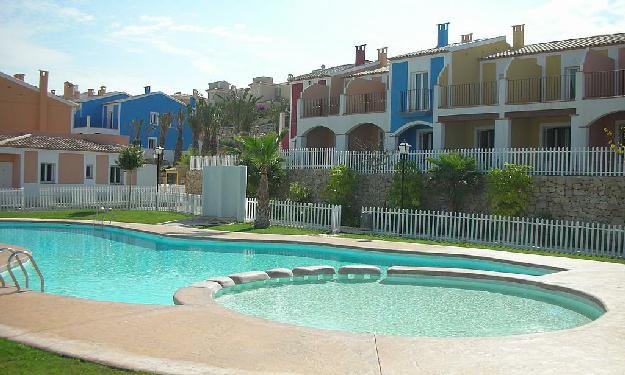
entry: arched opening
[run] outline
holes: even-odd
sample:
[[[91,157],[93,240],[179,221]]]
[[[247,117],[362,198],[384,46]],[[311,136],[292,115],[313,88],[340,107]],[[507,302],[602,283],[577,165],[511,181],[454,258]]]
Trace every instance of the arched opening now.
[[[405,126],[398,130],[396,137],[396,141],[397,145],[405,142],[410,145],[410,150],[433,150],[433,130],[431,126],[421,123],[416,123],[411,125]]]
[[[384,131],[379,127],[371,123],[366,123],[355,126],[348,134],[348,151],[382,151],[384,148]]]
[[[589,147],[605,147],[609,146],[609,138],[604,129],[610,130],[613,134],[613,140],[623,142],[625,142],[625,132],[621,130],[625,125],[625,111],[618,111],[601,117],[592,122],[588,125],[589,131]]]
[[[346,113],[351,114],[377,112],[384,112],[386,109],[386,87],[385,83],[379,80],[372,80],[360,78],[357,78],[350,81],[346,88]]]
[[[328,128],[323,126],[319,126],[312,129],[306,133],[306,148],[335,148],[336,137],[334,132]]]

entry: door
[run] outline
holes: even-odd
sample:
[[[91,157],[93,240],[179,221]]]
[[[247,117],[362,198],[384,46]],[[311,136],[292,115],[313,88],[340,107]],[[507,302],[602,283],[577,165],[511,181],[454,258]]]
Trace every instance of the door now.
[[[11,162],[0,162],[0,188],[9,188],[13,187],[13,183],[12,179],[13,175],[13,163]]]

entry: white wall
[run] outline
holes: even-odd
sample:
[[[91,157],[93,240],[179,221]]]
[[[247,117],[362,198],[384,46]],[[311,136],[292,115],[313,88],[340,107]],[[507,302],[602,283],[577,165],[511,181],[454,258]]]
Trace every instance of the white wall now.
[[[222,218],[230,218],[242,222],[245,218],[246,200],[247,170],[247,166],[205,166],[202,171],[203,181],[202,189],[203,201],[203,215]]]

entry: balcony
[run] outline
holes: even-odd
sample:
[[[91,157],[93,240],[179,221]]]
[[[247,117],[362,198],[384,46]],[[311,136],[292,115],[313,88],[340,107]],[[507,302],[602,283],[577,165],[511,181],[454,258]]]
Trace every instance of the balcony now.
[[[614,70],[610,71],[584,72],[584,98],[604,98],[625,96],[625,70]]]
[[[507,104],[514,104],[541,103],[560,101],[570,101],[575,100],[576,76],[572,75],[549,76],[541,77],[535,77],[519,79],[507,79]]]
[[[302,105],[303,109],[302,116],[303,118],[320,117],[331,116],[339,114],[340,105],[340,101],[339,97],[332,97],[328,98],[322,98],[306,99],[302,99]]]
[[[347,95],[345,97],[345,114],[361,114],[378,112],[382,112],[386,111],[386,91],[380,92],[373,92],[361,94]]]
[[[486,82],[467,83],[444,86],[440,87],[439,108],[449,108],[492,105],[498,104],[498,83],[495,81],[490,81]]]
[[[425,112],[431,110],[431,105],[430,101],[431,95],[431,90],[427,89],[411,89],[413,90],[402,91],[400,94],[400,107],[399,109],[401,113],[418,112]]]

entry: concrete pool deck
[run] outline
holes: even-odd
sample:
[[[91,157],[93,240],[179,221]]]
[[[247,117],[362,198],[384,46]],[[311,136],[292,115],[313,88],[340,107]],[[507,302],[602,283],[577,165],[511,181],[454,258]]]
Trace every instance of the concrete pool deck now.
[[[324,236],[276,235],[219,232],[195,229],[174,224],[152,225],[113,223],[119,227],[178,237],[208,238],[234,240],[302,242],[383,250],[466,255],[562,268],[567,270],[542,276],[513,275],[513,277],[574,289],[594,296],[606,306],[608,311],[595,322],[569,330],[505,337],[451,338],[400,337],[321,330],[278,323],[240,314],[215,304],[204,306],[162,306],[101,302],[34,292],[17,293],[11,288],[0,288],[0,336],[55,352],[119,367],[164,373],[253,374],[588,374],[625,374],[625,265],[601,262],[478,249],[362,240]]]

